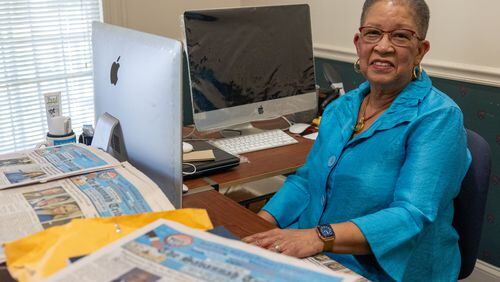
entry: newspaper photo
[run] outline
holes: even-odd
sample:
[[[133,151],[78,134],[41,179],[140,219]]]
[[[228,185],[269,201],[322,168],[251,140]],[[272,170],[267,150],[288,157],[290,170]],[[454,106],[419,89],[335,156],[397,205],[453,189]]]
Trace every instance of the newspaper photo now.
[[[118,165],[118,161],[106,153],[92,147],[80,144],[65,144],[65,145],[28,150],[9,154],[0,155],[0,189],[9,188],[61,178],[81,173]]]
[[[0,190],[0,243],[15,240],[50,227],[64,224],[75,218],[104,217],[134,214],[156,211],[173,210],[173,205],[154,182],[127,162],[115,167],[58,180],[11,189]],[[0,262],[5,261],[4,248],[0,248]]]
[[[302,259],[304,262],[322,267],[323,268],[335,271],[337,272],[349,274],[354,276],[358,278],[355,279],[356,282],[365,282],[369,281],[369,280],[358,274],[346,267],[322,253],[316,255]]]
[[[174,222],[160,219],[114,242],[92,254],[81,259],[49,277],[47,281],[163,281],[341,281],[355,281],[356,277],[348,274],[331,271],[304,262],[298,259],[275,253],[247,244],[190,228]]]

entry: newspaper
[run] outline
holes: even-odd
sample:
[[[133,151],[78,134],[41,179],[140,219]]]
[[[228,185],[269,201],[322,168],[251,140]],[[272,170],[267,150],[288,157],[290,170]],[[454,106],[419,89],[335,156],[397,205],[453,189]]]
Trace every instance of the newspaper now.
[[[47,281],[151,281],[285,281],[355,281],[356,277],[343,273],[336,273],[304,262],[298,259],[275,253],[237,241],[217,236],[209,233],[196,230],[168,220],[160,219],[116,241],[50,276]]]
[[[0,190],[0,244],[20,238],[43,230],[50,227],[64,224],[75,218],[92,217],[106,217],[175,209],[173,205],[154,182],[127,162],[120,163],[110,157],[105,153],[98,151],[94,151],[89,147],[72,145],[68,146],[48,148],[43,151],[34,151],[16,155],[16,160],[3,157],[0,161],[0,166],[11,166],[20,167],[27,163],[37,165],[53,177],[60,178],[48,182],[31,184],[13,189]],[[9,177],[9,169],[3,169],[2,174],[10,181],[15,178]],[[0,262],[5,262],[4,250],[0,246]],[[47,153],[54,152],[54,156]],[[25,183],[32,183],[31,180]]]
[[[303,259],[303,261],[309,264],[320,266],[320,267],[342,273],[346,273],[352,275],[356,277],[355,281],[358,282],[364,282],[369,281],[369,280],[358,274],[346,267],[324,254],[321,253],[314,256],[308,257]]]
[[[59,146],[28,150],[9,154],[0,155],[0,189],[10,188],[33,183],[44,182],[73,175],[119,165],[118,161],[109,155],[92,147],[80,144],[68,144]]]

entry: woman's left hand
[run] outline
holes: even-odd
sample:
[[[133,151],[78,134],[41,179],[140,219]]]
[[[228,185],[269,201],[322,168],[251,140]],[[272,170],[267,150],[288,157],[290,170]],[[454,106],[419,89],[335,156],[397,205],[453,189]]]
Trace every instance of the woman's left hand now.
[[[259,233],[243,238],[242,241],[254,245],[287,255],[301,258],[315,255],[323,250],[324,243],[318,236],[315,229],[281,229],[277,228],[265,232]]]

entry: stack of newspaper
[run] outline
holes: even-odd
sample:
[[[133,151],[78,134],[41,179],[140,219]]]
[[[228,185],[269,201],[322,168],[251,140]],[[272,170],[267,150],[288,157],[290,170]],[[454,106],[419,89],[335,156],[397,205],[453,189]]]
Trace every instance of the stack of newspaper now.
[[[265,250],[242,242],[221,237],[184,226],[172,221],[160,219],[120,239],[81,259],[51,276],[46,281],[151,281],[246,281],[250,282],[269,281],[357,281],[360,277],[324,269],[318,266],[307,263],[301,260]]]
[[[154,182],[127,162],[121,163],[106,153],[91,147],[79,144],[69,144],[60,146],[29,150],[0,156],[0,244],[17,239],[53,226],[64,224],[75,218],[98,217],[105,217],[175,209],[173,205]],[[0,247],[0,262],[5,262],[5,257],[3,248]]]
[[[126,162],[121,163],[105,153],[84,145],[70,144],[61,146],[31,150],[0,156],[0,243],[15,240],[50,227],[64,224],[75,218],[116,216],[175,209],[156,184],[143,174]],[[339,271],[335,271],[294,258],[272,252],[234,240],[228,239],[187,227],[178,223],[161,219],[133,232],[60,270],[50,277],[49,281],[247,281],[359,281],[360,277]],[[0,262],[5,260],[4,251],[0,248]]]

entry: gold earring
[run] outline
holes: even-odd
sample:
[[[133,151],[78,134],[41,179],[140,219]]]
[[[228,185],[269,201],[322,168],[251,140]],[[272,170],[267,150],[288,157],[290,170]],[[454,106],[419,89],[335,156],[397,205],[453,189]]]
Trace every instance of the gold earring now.
[[[420,64],[416,66],[415,66],[413,70],[413,78],[416,79],[420,79],[421,75],[422,75],[423,69]]]
[[[361,72],[360,65],[360,59],[358,58],[354,64],[354,70],[356,73],[360,73]]]

